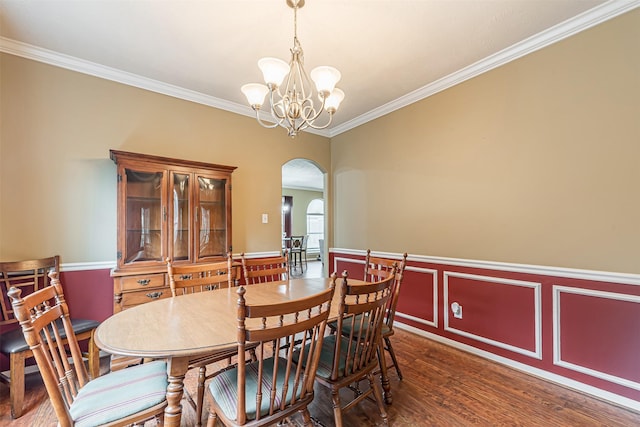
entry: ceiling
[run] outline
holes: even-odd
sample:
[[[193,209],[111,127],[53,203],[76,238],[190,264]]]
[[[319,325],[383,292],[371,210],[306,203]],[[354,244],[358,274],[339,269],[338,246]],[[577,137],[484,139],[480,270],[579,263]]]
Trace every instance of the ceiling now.
[[[347,95],[329,129],[315,133],[331,137],[611,18],[639,6],[640,0],[388,0],[306,0],[306,5],[298,12],[298,37],[304,50],[307,72],[318,65],[332,65],[343,73],[338,85]],[[240,91],[241,84],[262,80],[256,62],[260,57],[273,56],[288,60],[293,37],[293,13],[283,0],[0,0],[0,47],[1,51],[242,114],[254,116]]]
[[[282,166],[282,188],[309,190],[322,192],[324,188],[324,174],[313,162],[303,159],[293,159]]]

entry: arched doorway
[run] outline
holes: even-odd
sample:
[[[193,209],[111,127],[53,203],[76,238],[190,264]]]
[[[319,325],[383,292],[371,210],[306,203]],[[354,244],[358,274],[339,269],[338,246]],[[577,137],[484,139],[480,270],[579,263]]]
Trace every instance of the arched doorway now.
[[[295,235],[302,235],[306,236],[310,234],[307,212],[310,204],[315,203],[312,207],[318,205],[317,200],[322,200],[323,210],[322,214],[326,216],[325,183],[325,172],[314,162],[307,159],[297,158],[289,161],[282,166],[282,228],[283,238]],[[316,227],[311,232],[315,238],[307,240],[312,244],[307,246],[307,256],[309,260],[319,259],[321,253],[324,253],[327,239],[325,238],[327,221],[322,217],[323,230],[320,234]],[[314,225],[318,223],[317,216]],[[322,241],[322,246],[318,243]]]

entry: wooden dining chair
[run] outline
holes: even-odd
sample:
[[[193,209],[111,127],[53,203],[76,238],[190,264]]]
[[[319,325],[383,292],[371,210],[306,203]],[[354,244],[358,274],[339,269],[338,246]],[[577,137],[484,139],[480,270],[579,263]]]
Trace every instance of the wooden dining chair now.
[[[330,389],[333,403],[335,423],[337,427],[342,427],[342,412],[350,409],[364,399],[372,395],[375,399],[384,425],[388,425],[388,419],[380,385],[373,376],[379,362],[378,354],[381,337],[381,330],[387,305],[390,299],[395,275],[393,271],[388,277],[377,282],[369,283],[348,284],[347,271],[342,273],[342,282],[340,288],[340,305],[336,328],[344,333],[334,334],[325,337],[316,374],[316,381]],[[354,399],[344,406],[341,402],[340,389],[356,384],[365,379],[369,381],[369,388],[363,391],[358,387]]]
[[[288,262],[288,255],[286,249],[281,256],[275,257],[256,259],[246,258],[244,253],[241,254],[241,258],[245,283],[248,284],[254,284],[288,280],[289,275]]]
[[[51,285],[22,297],[22,289],[11,287],[8,293],[15,316],[21,324],[21,330],[36,360],[52,405],[61,427],[76,426],[124,426],[156,417],[162,419],[165,406],[168,382],[166,361],[157,361],[140,365],[111,373],[89,380],[69,314],[57,272],[50,272]]]
[[[397,266],[394,283],[392,289],[392,296],[388,304],[381,332],[383,340],[384,350],[388,352],[392,360],[392,367],[394,367],[400,380],[403,378],[391,341],[391,337],[394,333],[393,325],[401,286],[406,265],[406,261],[408,254],[404,253],[400,261],[393,259],[371,256],[371,252],[368,248],[365,262],[364,281],[378,281],[389,276],[392,271],[394,266]],[[380,357],[380,364],[385,363],[385,357],[381,350]]]
[[[11,414],[14,419],[22,416],[25,390],[25,363],[33,354],[20,328],[7,329],[7,325],[17,325],[18,321],[12,308],[8,296],[8,291],[12,286],[21,289],[25,295],[46,287],[50,286],[47,274],[50,270],[59,273],[59,256],[47,257],[49,258],[0,263],[0,286],[2,293],[0,300],[0,309],[1,313],[0,324],[4,331],[0,335],[0,352],[8,357],[10,365],[9,376],[0,372],[0,380],[8,384],[10,391]],[[88,360],[90,374],[93,379],[99,376],[99,351],[93,340],[93,332],[100,323],[94,320],[72,318],[71,321],[76,338],[80,341],[88,340],[86,356]]]
[[[262,426],[274,424],[296,413],[300,413],[306,426],[312,425],[307,407],[314,397],[314,379],[335,286],[335,275],[331,286],[316,295],[274,304],[249,304],[246,299],[251,300],[251,287],[239,287],[238,292],[238,366],[214,376],[208,388],[209,412],[208,427],[214,427],[218,419],[226,426]],[[258,343],[256,361],[246,363],[245,356],[246,345],[251,342]],[[294,364],[294,354],[305,363]],[[302,343],[296,348],[296,339]]]
[[[169,261],[167,264],[168,274],[172,296],[181,295],[230,287],[234,286],[234,272],[232,264],[232,256],[228,254],[226,261],[222,261],[213,263],[195,264],[174,264]]]
[[[229,253],[226,261],[213,263],[176,265],[168,261],[167,268],[171,291],[173,297],[186,294],[209,291],[217,289],[234,287],[235,280],[232,263],[232,257]],[[189,369],[198,369],[197,392],[196,400],[185,390],[187,399],[196,412],[196,425],[201,425],[204,398],[205,382],[214,376],[216,372],[207,374],[207,365],[227,360],[227,365],[231,364],[231,357],[236,354],[236,349],[228,351],[221,351],[199,357],[189,362]],[[250,351],[256,346],[250,346]]]

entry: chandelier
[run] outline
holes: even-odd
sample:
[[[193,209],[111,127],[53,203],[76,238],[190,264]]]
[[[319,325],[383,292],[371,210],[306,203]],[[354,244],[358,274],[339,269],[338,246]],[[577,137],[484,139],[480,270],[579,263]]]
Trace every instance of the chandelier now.
[[[265,84],[252,83],[242,86],[241,90],[246,97],[249,104],[256,113],[256,119],[263,127],[272,128],[279,126],[286,128],[290,137],[294,137],[301,131],[309,127],[315,129],[324,129],[330,125],[333,117],[344,97],[344,92],[335,86],[342,76],[338,70],[329,66],[320,66],[313,69],[310,74],[311,78],[315,84],[315,89],[304,69],[303,51],[297,37],[297,11],[304,6],[306,0],[286,0],[287,5],[294,9],[294,33],[293,46],[290,50],[292,59],[288,63],[277,58],[266,57],[259,60],[258,65],[263,74]],[[261,120],[259,113],[263,105],[267,94],[269,94],[270,113],[276,123],[268,124]],[[321,125],[316,123],[322,114],[326,110],[326,123]]]

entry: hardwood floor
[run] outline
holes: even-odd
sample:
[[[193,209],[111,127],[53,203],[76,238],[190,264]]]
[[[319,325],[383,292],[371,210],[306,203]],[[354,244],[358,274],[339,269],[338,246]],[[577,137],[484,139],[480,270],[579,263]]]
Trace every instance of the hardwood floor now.
[[[640,425],[640,413],[627,410],[439,343],[399,330],[392,339],[405,378],[400,382],[394,371],[390,375],[394,401],[387,408],[390,424],[397,427],[404,426],[594,426],[624,427]],[[10,419],[8,386],[0,385],[0,426],[55,426],[56,420],[38,375],[31,375],[28,380],[25,415],[14,421]],[[344,414],[344,426],[373,426],[382,424],[374,402],[366,401]],[[309,410],[319,426],[334,426],[330,394],[323,387],[317,386],[315,399]],[[184,409],[183,426],[194,425],[194,410],[183,400]],[[189,372],[186,382],[187,389],[194,390],[196,372]],[[351,392],[346,390],[340,395],[349,399]]]
[[[392,370],[390,376],[394,401],[387,408],[390,425],[395,427],[424,426],[587,426],[627,427],[640,425],[640,413],[624,409],[597,399],[495,363],[462,351],[398,329],[392,340],[405,378],[400,381]],[[19,420],[11,420],[9,406],[9,388],[0,384],[0,426],[56,426],[56,419],[39,376],[33,374],[27,379],[26,412]],[[382,424],[374,401],[365,401],[343,415],[344,426],[375,426]],[[316,396],[309,410],[318,426],[334,426],[331,398],[327,390],[316,385]],[[195,413],[183,399],[183,426],[194,426]],[[185,383],[188,390],[195,391],[196,372],[189,372]],[[305,274],[318,274],[320,263],[311,263]],[[347,400],[353,393],[345,389],[340,395]],[[103,372],[107,369],[107,360],[103,359]],[[150,427],[155,424],[150,422],[145,425]]]

